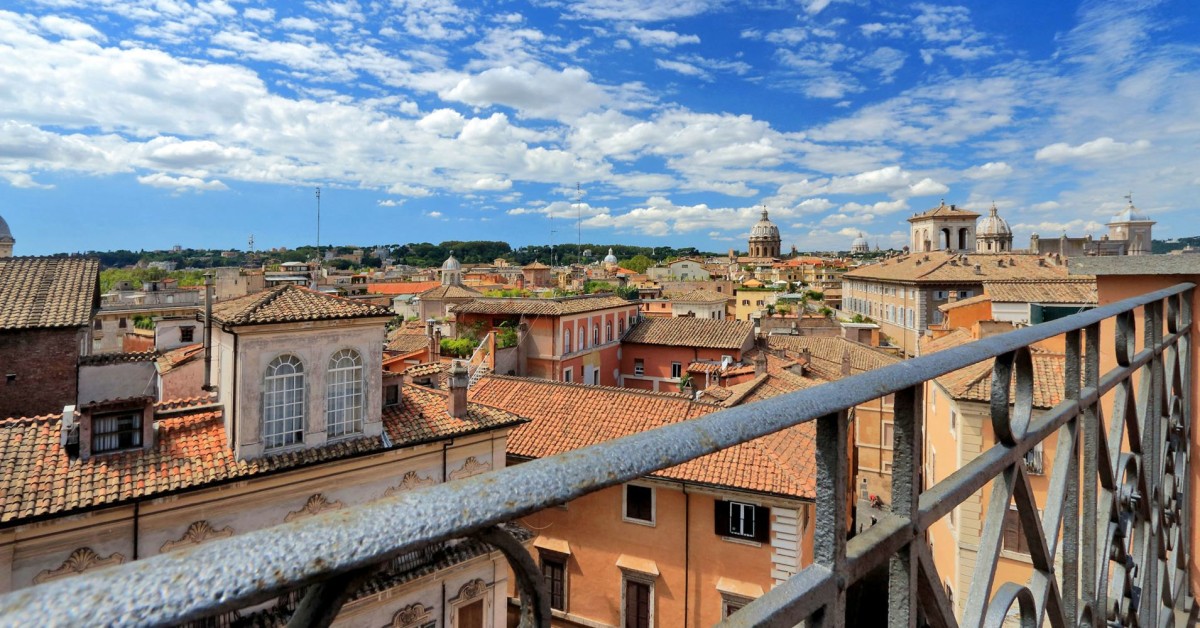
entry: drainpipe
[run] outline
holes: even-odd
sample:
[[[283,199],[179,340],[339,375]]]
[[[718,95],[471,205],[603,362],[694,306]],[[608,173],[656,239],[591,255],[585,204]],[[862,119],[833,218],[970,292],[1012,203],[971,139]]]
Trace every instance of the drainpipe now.
[[[207,392],[211,392],[213,390],[211,374],[212,352],[211,348],[212,334],[211,322],[213,293],[213,276],[211,272],[204,275],[205,298],[205,311],[203,337],[204,349],[204,382],[202,389]]]

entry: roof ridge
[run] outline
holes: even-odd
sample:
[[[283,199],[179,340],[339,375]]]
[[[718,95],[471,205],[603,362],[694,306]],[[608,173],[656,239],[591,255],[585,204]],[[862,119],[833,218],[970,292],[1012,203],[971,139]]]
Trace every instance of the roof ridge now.
[[[594,385],[576,382],[565,382],[545,379],[493,374],[484,375],[483,380],[492,379],[506,381],[523,382],[569,388],[607,391],[661,399],[681,400],[704,405],[716,405],[697,401],[682,393],[676,393],[609,386]]]
[[[760,388],[767,380],[770,376],[769,373],[764,373],[749,382],[750,385],[743,390],[733,394],[732,396],[723,401],[723,405],[730,407],[738,404],[752,393]]]

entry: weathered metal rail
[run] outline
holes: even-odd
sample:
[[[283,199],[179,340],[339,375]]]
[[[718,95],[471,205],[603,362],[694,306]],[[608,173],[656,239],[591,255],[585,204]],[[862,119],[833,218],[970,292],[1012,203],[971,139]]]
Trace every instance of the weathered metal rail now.
[[[404,493],[359,506],[13,592],[0,598],[0,622],[13,625],[172,624],[219,615],[307,587],[292,622],[297,625],[327,624],[353,587],[381,563],[439,541],[475,535],[501,548],[515,568],[529,623],[548,626],[547,596],[533,560],[498,524],[794,425],[815,420],[818,440],[818,489],[815,563],[726,620],[732,626],[844,625],[847,589],[877,567],[889,566],[889,624],[913,627],[919,615],[934,626],[959,626],[923,537],[929,526],[990,482],[992,491],[962,626],[999,625],[1011,609],[1024,625],[1167,625],[1192,594],[1186,576],[1191,495],[1187,467],[1191,417],[1192,283],[1184,284],[816,387],[464,480]],[[922,387],[930,379],[993,357],[992,422],[999,443],[936,485],[924,490],[921,483]],[[892,513],[847,542],[846,411],[856,405],[892,393],[896,394]],[[1033,375],[1029,344],[1066,333],[1065,399],[1031,422]],[[1004,512],[1015,503],[1031,550],[1034,577],[1027,583],[994,583]],[[1024,467],[1025,453],[1052,434],[1058,438],[1044,514],[1038,512]],[[1101,321],[1115,318],[1115,368],[1100,374]],[[1142,307],[1142,350],[1134,351],[1137,307]]]

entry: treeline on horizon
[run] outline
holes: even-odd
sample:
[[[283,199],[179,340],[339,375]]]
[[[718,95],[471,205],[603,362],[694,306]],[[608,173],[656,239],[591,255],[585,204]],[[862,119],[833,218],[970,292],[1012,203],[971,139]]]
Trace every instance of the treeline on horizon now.
[[[610,248],[620,261],[641,257],[656,261],[687,256],[712,256],[718,253],[701,251],[694,247],[647,247],[616,244],[593,244],[533,245],[514,248],[504,241],[462,241],[452,240],[434,244],[428,242],[363,246],[337,246],[321,247],[322,255],[331,250],[337,255],[349,255],[360,248],[363,254],[360,264],[344,259],[326,260],[325,266],[341,269],[380,268],[383,260],[374,254],[377,249],[384,249],[395,264],[423,267],[439,267],[451,253],[463,264],[486,264],[502,258],[515,265],[523,265],[538,261],[549,264],[589,263],[603,259]],[[52,255],[54,257],[83,256],[99,258],[103,268],[126,268],[145,262],[174,262],[178,269],[267,264],[310,261],[318,254],[315,246],[307,245],[284,251],[236,251],[236,256],[224,257],[220,254],[230,249],[183,249],[179,251],[115,250]]]

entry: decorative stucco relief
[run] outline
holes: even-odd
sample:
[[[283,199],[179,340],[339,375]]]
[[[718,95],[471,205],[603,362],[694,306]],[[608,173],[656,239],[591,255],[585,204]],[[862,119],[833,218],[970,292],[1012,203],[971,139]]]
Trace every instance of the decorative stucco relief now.
[[[115,553],[103,558],[88,546],[74,550],[64,562],[57,568],[52,570],[48,569],[41,572],[32,580],[36,585],[59,578],[77,574],[94,569],[123,563],[126,559],[124,555]]]
[[[407,628],[418,625],[423,622],[429,619],[432,608],[426,607],[418,602],[405,607],[400,610],[394,615],[390,626],[393,628]]]
[[[470,600],[484,595],[488,588],[487,583],[481,579],[477,578],[462,585],[459,590],[455,600],[460,601]]]
[[[228,537],[234,534],[233,528],[227,526],[219,530],[213,528],[207,520],[202,520],[191,523],[181,538],[164,543],[160,549],[160,553],[165,553],[181,547],[196,545],[211,539]]]
[[[420,476],[416,471],[409,471],[404,476],[400,484],[396,486],[387,488],[384,495],[386,497],[403,492],[432,485],[438,482],[432,478]]]
[[[481,462],[472,456],[466,459],[460,468],[450,473],[448,477],[452,480],[456,480],[468,477],[491,470],[492,466],[490,461]]]
[[[341,502],[336,500],[332,501],[328,500],[322,493],[317,493],[309,497],[305,505],[299,510],[290,512],[285,518],[285,522],[290,522],[299,519],[319,514],[326,511],[340,509],[345,505]]]

